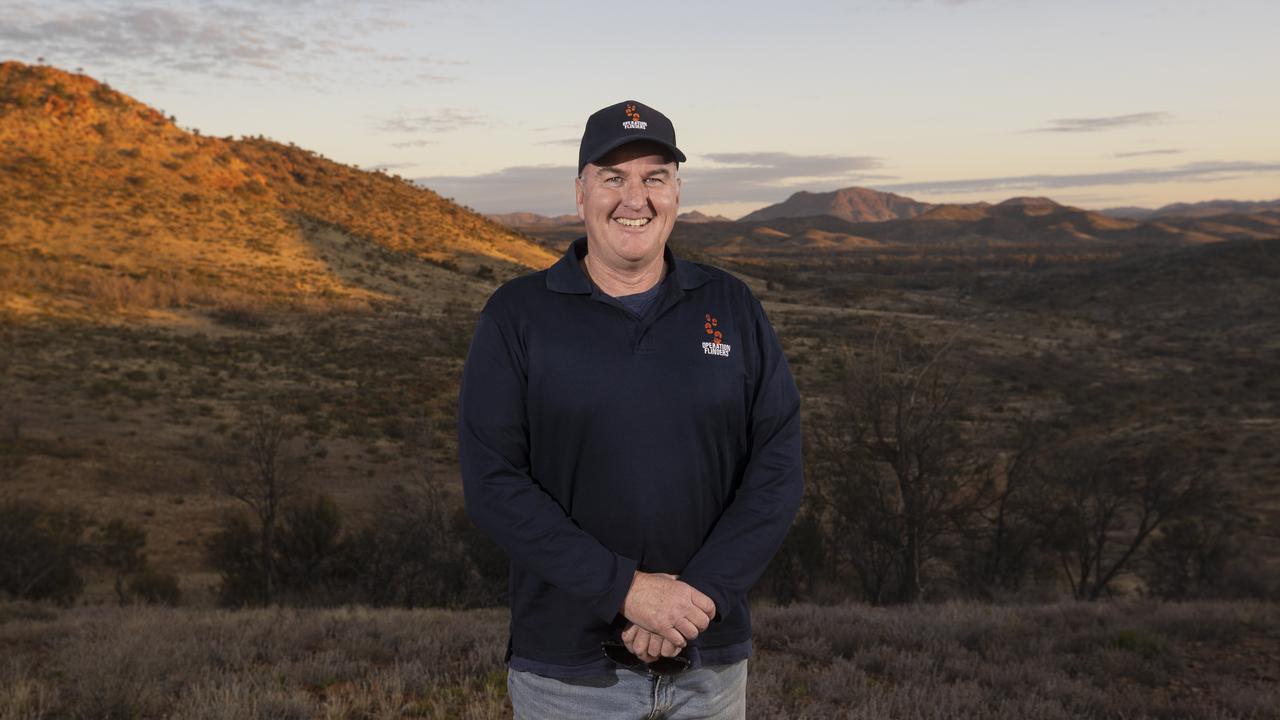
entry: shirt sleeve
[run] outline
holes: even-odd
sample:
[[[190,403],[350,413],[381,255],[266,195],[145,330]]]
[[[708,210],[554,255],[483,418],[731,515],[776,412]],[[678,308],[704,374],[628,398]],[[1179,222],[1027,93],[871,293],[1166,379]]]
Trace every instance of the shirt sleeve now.
[[[779,341],[759,302],[752,298],[755,314],[754,336],[760,357],[749,422],[751,453],[740,485],[707,539],[686,566],[679,578],[711,598],[716,605],[716,620],[726,618],[734,604],[728,600],[746,594],[763,573],[768,563],[782,544],[801,502],[803,486],[800,397]]]
[[[613,552],[575,524],[562,507],[530,474],[528,425],[526,409],[527,365],[521,342],[491,302],[482,312],[464,365],[459,402],[459,452],[466,510],[472,521],[507,553],[511,561],[564,591],[587,599],[603,622],[612,622],[622,607],[637,567],[636,561]]]

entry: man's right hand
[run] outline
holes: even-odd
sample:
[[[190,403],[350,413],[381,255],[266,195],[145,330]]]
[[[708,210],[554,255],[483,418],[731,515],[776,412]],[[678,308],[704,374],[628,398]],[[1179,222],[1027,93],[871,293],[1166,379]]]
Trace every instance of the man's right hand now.
[[[672,575],[661,573],[648,573],[637,571],[623,604],[622,613],[632,623],[669,641],[675,646],[677,652],[707,628],[716,611],[714,602],[706,595]]]

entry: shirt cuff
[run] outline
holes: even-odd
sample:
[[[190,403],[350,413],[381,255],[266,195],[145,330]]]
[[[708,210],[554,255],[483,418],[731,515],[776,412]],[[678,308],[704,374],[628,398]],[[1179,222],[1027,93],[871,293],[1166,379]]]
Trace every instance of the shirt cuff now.
[[[621,611],[626,597],[630,589],[638,565],[636,561],[615,553],[615,570],[613,582],[608,592],[596,603],[595,610],[598,616],[608,623],[613,623],[616,618]]]
[[[716,614],[712,620],[713,623],[718,622],[728,616],[730,610],[728,600],[719,589],[703,580],[698,578],[692,578],[681,575],[679,579],[706,595],[710,598],[715,605]]]

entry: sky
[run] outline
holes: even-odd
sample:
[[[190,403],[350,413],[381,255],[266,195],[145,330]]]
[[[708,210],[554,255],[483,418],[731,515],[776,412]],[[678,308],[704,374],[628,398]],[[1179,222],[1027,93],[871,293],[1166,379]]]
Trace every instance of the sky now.
[[[859,185],[931,202],[969,202],[1035,194],[1089,209],[1219,199],[1280,199],[1280,94],[1274,90],[1280,65],[1280,2],[1273,0],[868,0],[767,2],[666,0],[501,2],[494,0],[215,0],[118,2],[114,0],[0,0],[0,58],[80,70],[176,118],[180,126],[219,136],[264,136],[313,150],[335,161],[408,177],[481,212],[573,213],[577,144],[588,114],[622,100],[639,100],[671,117],[687,161],[681,167],[681,208],[737,217],[803,190],[818,192]]]

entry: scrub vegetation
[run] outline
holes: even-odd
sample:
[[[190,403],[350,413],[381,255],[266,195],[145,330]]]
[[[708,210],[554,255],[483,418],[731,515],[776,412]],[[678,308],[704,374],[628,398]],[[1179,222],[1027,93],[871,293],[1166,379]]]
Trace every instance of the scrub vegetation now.
[[[857,605],[762,608],[756,612],[756,651],[750,662],[749,717],[762,719],[1095,718],[1275,719],[1280,702],[1280,610],[1273,604],[1251,602],[1131,603],[1063,603],[996,606],[971,602],[880,609]],[[506,616],[503,610],[454,611],[352,608],[224,610],[92,607],[57,609],[24,603],[0,604],[0,639],[7,661],[0,669],[0,718],[6,720],[84,717],[119,718],[509,718],[502,650],[505,646]]]

